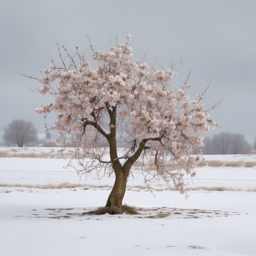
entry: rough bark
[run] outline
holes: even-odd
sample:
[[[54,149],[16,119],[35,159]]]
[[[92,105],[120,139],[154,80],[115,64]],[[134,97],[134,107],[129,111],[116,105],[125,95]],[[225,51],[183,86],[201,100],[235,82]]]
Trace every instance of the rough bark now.
[[[126,187],[127,181],[129,174],[131,168],[134,163],[139,157],[144,148],[146,141],[147,140],[142,140],[139,146],[139,147],[135,153],[131,157],[127,159],[127,160],[123,167],[118,160],[119,159],[114,159],[113,170],[114,168],[115,176],[115,182],[106,204],[106,207],[117,207],[121,209],[122,209],[122,202],[126,191]]]
[[[106,207],[117,207],[121,209],[122,209],[122,203],[126,190],[127,179],[129,175],[129,172],[124,171],[122,167],[121,168],[117,168],[115,171],[115,182],[111,192],[108,198],[106,205]]]

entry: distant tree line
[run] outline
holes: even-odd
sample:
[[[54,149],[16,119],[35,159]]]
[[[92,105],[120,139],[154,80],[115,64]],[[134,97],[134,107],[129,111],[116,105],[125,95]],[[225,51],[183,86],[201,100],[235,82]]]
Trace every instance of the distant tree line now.
[[[223,133],[215,134],[212,138],[206,137],[203,142],[205,144],[202,148],[203,154],[207,155],[214,154],[244,154],[249,152],[253,149],[256,150],[256,136],[252,145],[252,146],[248,143],[244,136],[244,135],[238,133],[222,132]],[[20,119],[18,120],[14,120],[5,128],[3,137],[3,144],[8,146],[15,145],[22,147],[25,145],[38,145],[39,141],[36,128],[31,122],[27,122],[24,120]],[[102,138],[100,138],[95,146],[101,147],[105,145],[106,141]],[[75,146],[75,141],[71,138],[69,146]],[[119,148],[123,146],[122,141],[118,141]],[[50,138],[51,134],[46,134],[47,138]]]
[[[244,135],[238,133],[222,132],[223,133],[215,134],[212,138],[208,137],[207,136],[204,140],[204,145],[202,148],[203,154],[207,155],[214,154],[244,154],[249,152],[252,150],[252,146],[248,143],[244,136]],[[256,148],[256,137],[253,146],[255,150]]]

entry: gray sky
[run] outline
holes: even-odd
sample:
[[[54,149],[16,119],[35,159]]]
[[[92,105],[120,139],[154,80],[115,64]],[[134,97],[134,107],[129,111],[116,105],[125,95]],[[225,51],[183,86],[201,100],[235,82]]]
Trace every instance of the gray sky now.
[[[34,74],[41,78],[39,71],[45,69],[50,63],[51,55],[57,60],[57,54],[56,39],[61,45],[65,44],[70,51],[74,51],[75,43],[82,49],[88,46],[87,33],[95,47],[103,51],[109,49],[110,41],[114,41],[117,35],[120,42],[124,40],[127,32],[132,35],[131,41],[135,58],[140,58],[147,52],[146,61],[150,62],[158,58],[158,63],[169,66],[173,58],[176,62],[183,57],[183,64],[178,66],[178,78],[174,81],[178,85],[182,85],[182,78],[192,69],[190,94],[194,96],[203,90],[211,80],[211,86],[207,93],[206,106],[210,105],[227,95],[221,106],[223,107],[210,113],[221,128],[216,129],[215,133],[226,131],[241,133],[251,142],[256,135],[256,84],[255,80],[256,66],[256,1],[216,0],[209,1],[187,0],[143,0],[103,0],[99,1],[73,0],[21,0],[0,0],[0,132],[13,119],[21,118],[34,122],[40,133],[44,131],[44,121],[43,116],[37,116],[34,112],[34,106],[39,106],[51,100],[50,96],[42,96],[35,92],[31,92],[28,87],[32,89],[41,87],[37,81],[24,78],[17,73]],[[54,115],[46,119],[49,125],[54,124]]]

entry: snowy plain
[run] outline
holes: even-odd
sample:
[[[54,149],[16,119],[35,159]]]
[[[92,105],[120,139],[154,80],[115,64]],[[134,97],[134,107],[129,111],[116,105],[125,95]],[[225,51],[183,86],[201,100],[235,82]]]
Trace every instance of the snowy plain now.
[[[134,170],[133,175],[129,180],[124,202],[139,209],[139,215],[105,215],[95,216],[83,215],[84,212],[103,206],[110,192],[110,187],[114,181],[114,177],[106,178],[99,180],[89,177],[86,181],[82,178],[78,177],[74,169],[62,169],[68,163],[65,159],[2,157],[0,161],[0,184],[5,185],[0,187],[0,255],[6,256],[59,255],[148,255],[175,255],[179,256],[212,255],[230,256],[241,255],[256,255],[256,192],[248,192],[247,189],[256,189],[256,166],[250,167],[206,167],[197,168],[197,177],[190,186],[208,187],[219,186],[241,189],[245,191],[213,191],[201,190],[188,192],[189,196],[187,200],[176,191],[167,190],[164,184],[157,182],[153,184],[151,192],[143,187],[143,178],[139,170]],[[241,156],[204,156],[210,160],[231,161],[256,162],[255,154]],[[51,189],[28,188],[24,185],[51,184],[66,183],[85,185],[77,188]],[[163,188],[163,191],[157,190],[153,188]],[[19,187],[11,186],[20,183]]]

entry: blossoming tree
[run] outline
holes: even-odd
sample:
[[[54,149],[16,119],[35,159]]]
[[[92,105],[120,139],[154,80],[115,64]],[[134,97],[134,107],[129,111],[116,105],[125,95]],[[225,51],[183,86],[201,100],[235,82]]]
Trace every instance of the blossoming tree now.
[[[190,85],[186,79],[180,89],[174,89],[171,83],[176,74],[173,70],[166,68],[157,69],[154,65],[150,65],[133,60],[132,49],[129,42],[130,35],[127,33],[127,40],[121,44],[117,43],[106,52],[95,51],[90,42],[90,47],[92,52],[90,61],[87,60],[84,53],[80,53],[77,45],[75,55],[71,56],[65,47],[58,46],[61,65],[56,65],[52,58],[52,65],[44,71],[45,75],[41,80],[31,76],[26,76],[40,81],[44,86],[37,91],[43,95],[50,93],[56,98],[53,103],[47,103],[40,108],[36,108],[35,113],[46,115],[52,112],[57,113],[58,119],[55,126],[49,129],[56,129],[65,142],[68,136],[72,135],[76,143],[75,157],[80,165],[79,172],[87,175],[114,172],[115,176],[115,183],[106,203],[106,207],[117,207],[122,209],[122,202],[126,189],[127,179],[135,162],[139,161],[147,183],[156,178],[162,178],[167,182],[173,182],[179,193],[186,194],[186,184],[183,179],[184,175],[191,177],[195,175],[194,167],[200,160],[200,155],[192,155],[197,153],[197,148],[201,146],[204,138],[202,134],[214,129],[216,125],[210,117],[208,112],[203,109],[204,92],[198,95],[195,101],[185,94]],[[120,139],[126,142],[126,146],[119,150],[117,144]],[[101,147],[96,145],[99,140],[105,141]],[[54,86],[54,80],[58,80],[58,85]]]

